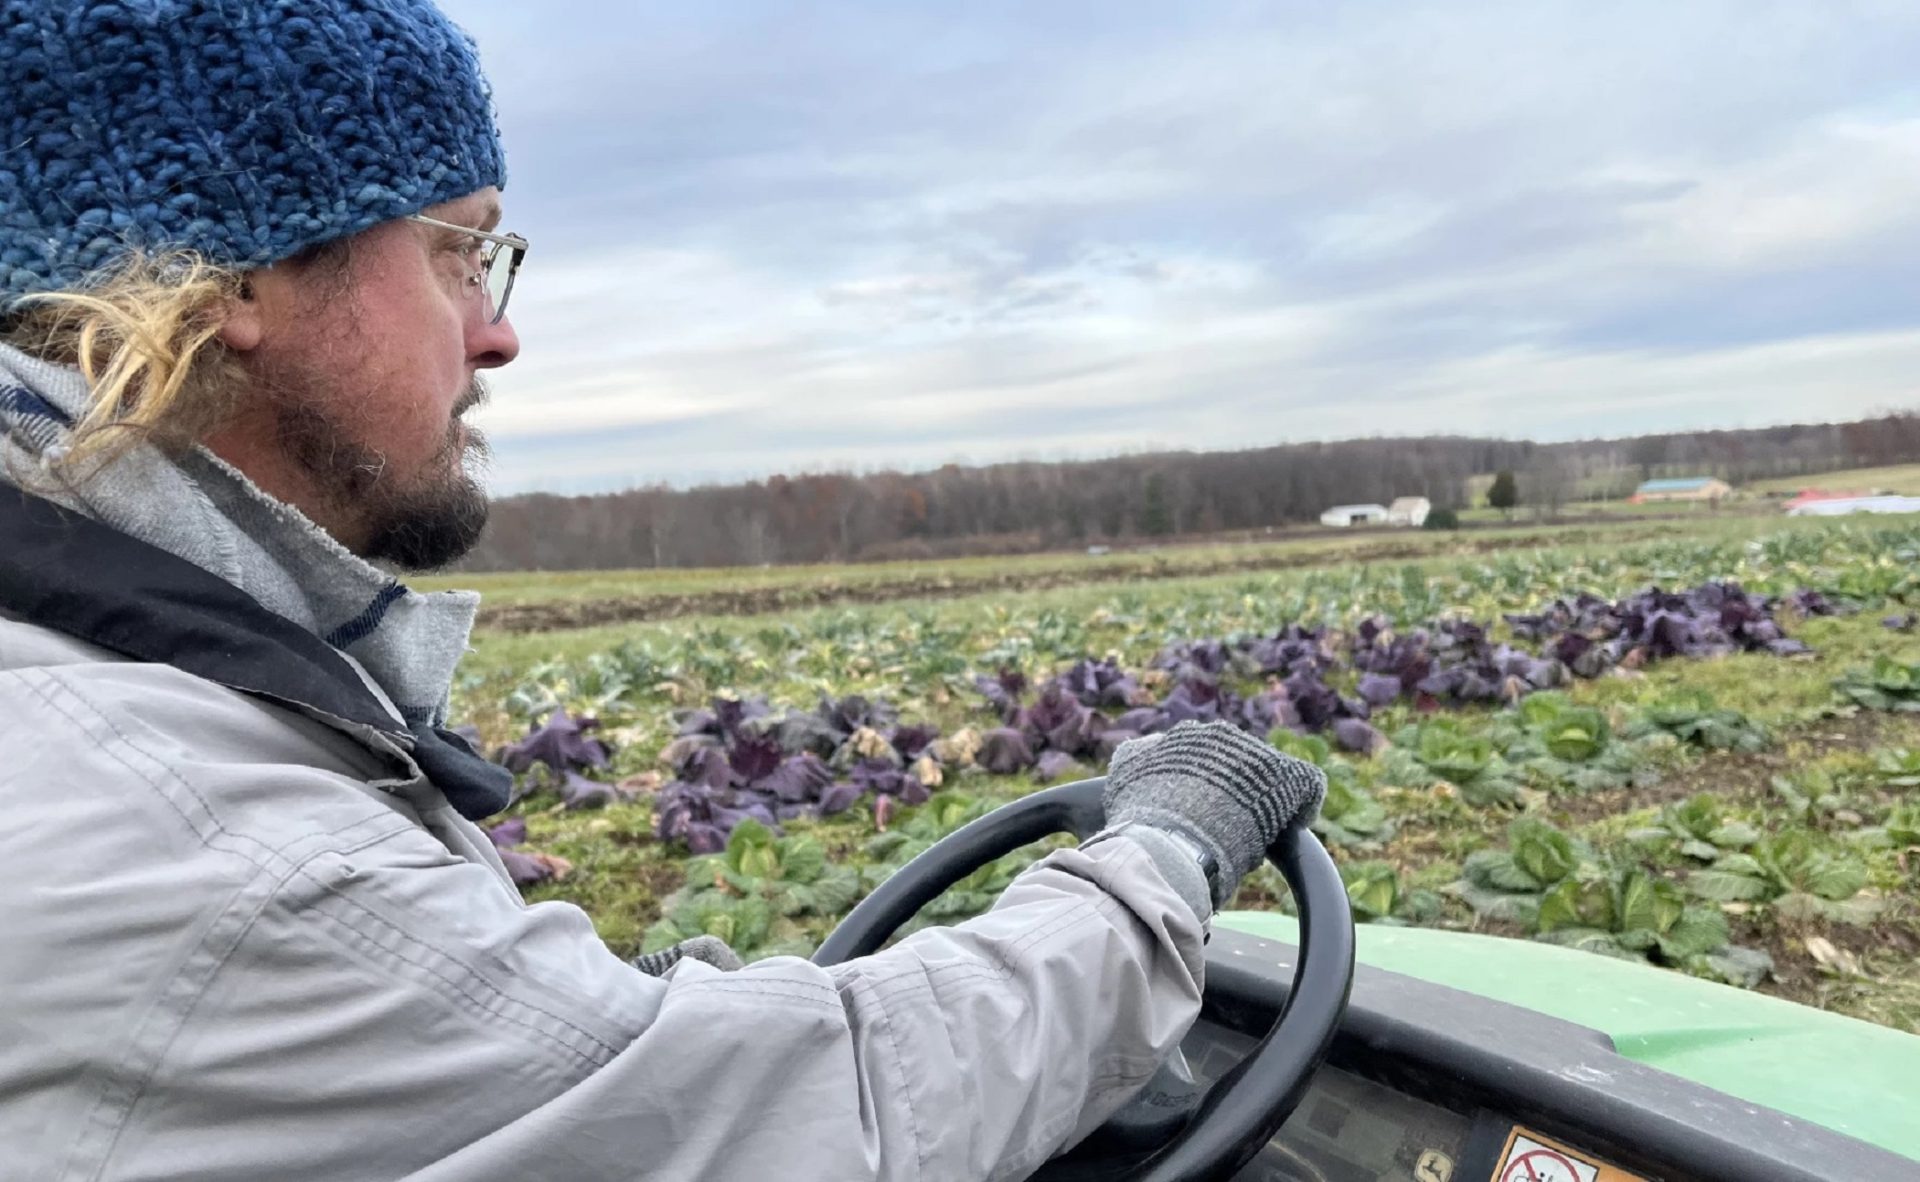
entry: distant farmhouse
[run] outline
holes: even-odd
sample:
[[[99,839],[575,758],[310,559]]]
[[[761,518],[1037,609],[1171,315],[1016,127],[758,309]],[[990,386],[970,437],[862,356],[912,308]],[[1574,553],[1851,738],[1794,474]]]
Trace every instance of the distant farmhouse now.
[[[1358,525],[1385,523],[1389,521],[1390,513],[1387,507],[1376,504],[1339,505],[1323,512],[1320,518],[1321,523],[1326,526],[1343,528]]]
[[[1673,502],[1719,501],[1731,495],[1733,489],[1725,481],[1709,477],[1649,480],[1643,483],[1629,499],[1630,504]]]
[[[1388,509],[1388,521],[1389,525],[1418,528],[1424,525],[1431,511],[1430,501],[1423,497],[1401,497],[1394,500]]]

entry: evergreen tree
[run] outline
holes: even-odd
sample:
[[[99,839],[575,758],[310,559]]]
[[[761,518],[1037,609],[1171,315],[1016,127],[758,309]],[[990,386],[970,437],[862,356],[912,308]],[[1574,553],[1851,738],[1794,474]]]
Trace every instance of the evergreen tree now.
[[[1157,472],[1149,475],[1145,481],[1144,502],[1139,521],[1141,532],[1150,536],[1164,536],[1173,532],[1173,522],[1167,499],[1164,476]]]
[[[1510,516],[1510,512],[1519,502],[1518,490],[1514,474],[1509,470],[1502,470],[1497,475],[1488,492],[1488,504],[1502,512],[1503,517]]]

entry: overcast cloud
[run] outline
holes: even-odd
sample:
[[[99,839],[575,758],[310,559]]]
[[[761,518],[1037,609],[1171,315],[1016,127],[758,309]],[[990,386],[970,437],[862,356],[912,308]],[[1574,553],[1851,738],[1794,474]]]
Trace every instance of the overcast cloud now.
[[[480,419],[495,441],[494,489],[582,491],[839,467],[862,469],[1431,431],[1562,438],[1835,418],[1920,403],[1920,10],[1911,0],[1689,3],[922,3],[649,5],[442,0],[477,39],[496,90],[510,166],[506,226],[534,242],[512,309],[525,348]]]

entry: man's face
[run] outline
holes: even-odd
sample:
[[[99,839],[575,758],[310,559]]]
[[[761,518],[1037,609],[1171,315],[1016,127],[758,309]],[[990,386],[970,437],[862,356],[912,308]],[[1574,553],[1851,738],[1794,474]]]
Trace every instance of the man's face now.
[[[489,452],[483,436],[459,418],[486,397],[478,371],[505,365],[518,354],[519,343],[507,320],[495,325],[483,291],[467,280],[479,269],[484,243],[460,234],[398,219],[354,237],[344,250],[254,273],[246,312],[258,333],[226,334],[253,381],[235,421],[207,442],[274,496],[294,504],[359,556],[417,570],[444,566],[470,550],[487,518],[487,499],[478,477]],[[423,212],[441,221],[492,231],[499,218],[498,195],[490,188]]]

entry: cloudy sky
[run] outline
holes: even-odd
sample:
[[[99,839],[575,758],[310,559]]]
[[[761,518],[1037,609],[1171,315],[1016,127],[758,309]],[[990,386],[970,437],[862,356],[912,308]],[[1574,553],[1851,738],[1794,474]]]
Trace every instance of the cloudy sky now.
[[[524,350],[480,418],[496,443],[495,491],[590,491],[662,480],[680,484],[834,467],[868,469],[1430,431],[1561,438],[1846,417],[1920,402],[1920,10],[1912,0],[1345,3],[910,2],[635,5],[613,0],[442,0],[477,39],[496,90],[510,166],[506,226],[535,244],[512,304]]]

